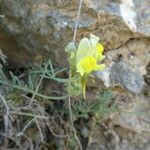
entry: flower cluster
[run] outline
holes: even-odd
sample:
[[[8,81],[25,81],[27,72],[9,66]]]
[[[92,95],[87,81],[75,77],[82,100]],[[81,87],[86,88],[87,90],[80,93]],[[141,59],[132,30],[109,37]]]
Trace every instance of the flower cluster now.
[[[96,35],[91,34],[89,39],[87,38],[83,38],[80,42],[77,50],[76,59],[76,72],[80,73],[81,77],[82,75],[82,79],[81,81],[82,87],[84,98],[85,98],[86,87],[86,83],[87,77],[91,72],[98,70],[102,70],[106,67],[105,66],[104,64],[99,64],[97,63],[105,58],[105,56],[103,54],[104,48],[99,42],[99,37],[95,36]]]
[[[90,73],[97,70],[102,70],[106,67],[105,66],[104,64],[100,64],[98,63],[106,57],[103,54],[104,48],[99,42],[100,38],[96,36],[92,34],[91,34],[89,39],[87,38],[82,38],[80,42],[78,48],[77,47],[75,51],[72,44],[69,45],[69,49],[71,56],[70,54],[70,59],[73,65],[72,69],[73,67],[75,71],[75,72],[80,74],[81,78],[81,82],[83,94],[83,95],[85,99],[86,85],[87,79]],[[67,49],[66,51],[68,51]]]
[[[92,34],[90,35],[90,39],[86,38],[84,38],[80,41],[76,56],[76,64],[77,72],[79,72],[83,77],[86,74],[88,74],[92,72],[92,71],[101,70],[105,68],[105,65],[103,64],[99,64],[97,63],[105,58],[106,57],[102,54],[104,50],[104,49],[102,45],[98,43],[99,41],[99,37],[96,36]]]

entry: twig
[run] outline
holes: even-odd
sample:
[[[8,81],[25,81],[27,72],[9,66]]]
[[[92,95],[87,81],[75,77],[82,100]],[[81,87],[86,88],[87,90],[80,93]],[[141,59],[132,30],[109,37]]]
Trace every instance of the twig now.
[[[1,133],[0,135],[8,139],[10,139],[16,144],[16,148],[18,146],[21,150],[21,146],[15,138],[7,135],[5,133]]]
[[[8,115],[9,113],[9,108],[6,101],[2,95],[1,94],[0,92],[0,97],[3,102],[7,112]]]
[[[22,136],[27,139],[28,142],[29,140],[30,146],[31,144],[30,150],[33,150],[33,145],[31,140],[28,136],[23,133]],[[21,145],[23,144],[18,144],[22,147]]]
[[[41,140],[43,142],[44,142],[44,138],[42,132],[42,130],[36,117],[35,120],[35,121],[40,134]]]
[[[21,132],[17,134],[17,138],[18,137],[25,135],[24,133],[27,128],[35,121],[35,118],[34,118],[30,120],[26,125]]]
[[[55,133],[54,132],[52,127],[50,129],[50,126],[56,126],[58,125],[55,121],[54,117],[50,117],[50,119],[51,119],[49,123],[50,123],[50,122],[54,124],[55,125],[48,124],[47,122],[47,125],[52,134],[56,137],[61,138],[68,138],[71,136],[69,135],[60,135],[59,133],[59,135]],[[65,129],[66,122],[65,124],[60,116],[57,117],[59,118],[61,122]],[[70,126],[69,127],[70,129]]]
[[[37,115],[35,115],[30,113],[26,113],[20,112],[12,111],[9,113],[20,115],[33,117],[41,119],[45,119],[48,120],[50,118],[48,117]]]
[[[10,119],[13,120],[12,117],[10,116],[10,111],[9,111],[9,108],[8,105],[5,99],[4,99],[4,97],[2,96],[0,92],[0,97],[3,103],[3,102],[6,109],[6,114],[4,115],[4,123],[5,123],[5,132],[8,133],[8,130],[11,125]],[[9,119],[9,118],[11,118]]]
[[[77,31],[78,26],[80,17],[81,9],[83,1],[84,0],[80,0],[78,10],[77,19],[75,25],[74,35],[73,38],[73,42],[76,43],[76,39]]]
[[[68,104],[70,117],[70,121],[74,135],[74,137],[76,140],[79,146],[80,150],[82,150],[82,146],[80,141],[77,135],[76,130],[74,126],[73,115],[71,105],[71,88],[70,90],[71,86],[71,75],[72,77],[71,71],[71,67],[69,67],[69,89],[68,94],[69,92]],[[76,41],[77,30],[79,22],[81,9],[83,1],[84,0],[80,0],[79,3],[78,11],[77,18],[75,25],[74,34],[73,39],[74,44]]]
[[[52,128],[51,129],[49,125],[48,127],[53,136],[57,137],[58,138],[69,138],[69,135],[60,135],[59,133],[59,135],[54,132]]]
[[[35,121],[35,118],[34,118],[30,120],[23,129],[20,133],[20,134],[17,135],[20,136],[18,135],[23,135],[23,134],[28,127]]]

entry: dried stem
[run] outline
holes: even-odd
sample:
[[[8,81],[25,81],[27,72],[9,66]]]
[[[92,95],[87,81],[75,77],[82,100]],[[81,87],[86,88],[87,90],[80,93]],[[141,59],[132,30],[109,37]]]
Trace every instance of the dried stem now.
[[[84,0],[80,0],[78,10],[77,19],[75,25],[74,34],[73,38],[73,42],[76,43],[76,39],[77,31],[78,26],[80,17],[81,9],[83,1]]]

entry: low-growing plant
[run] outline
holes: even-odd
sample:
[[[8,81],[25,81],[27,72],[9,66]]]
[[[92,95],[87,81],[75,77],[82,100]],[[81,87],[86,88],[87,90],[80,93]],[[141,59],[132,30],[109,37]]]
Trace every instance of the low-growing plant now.
[[[74,81],[70,81],[72,86],[77,84],[75,83],[77,83],[79,88],[81,87],[82,89],[84,100],[86,97],[86,86],[89,77],[92,72],[98,70],[102,70],[106,67],[105,66],[104,64],[99,64],[105,57],[103,54],[104,48],[101,43],[99,43],[100,38],[92,34],[91,34],[89,39],[87,38],[85,38],[81,39],[81,40],[78,47],[74,44],[76,43],[70,43],[67,45],[65,50],[69,55],[68,57],[70,65],[71,78],[70,79]],[[79,86],[80,85],[82,86]]]
[[[48,127],[54,140],[57,136],[64,137],[68,144],[69,148],[76,146],[76,141],[74,135],[72,131],[72,127],[68,123],[70,114],[68,109],[67,102],[68,95],[67,92],[69,80],[66,76],[61,76],[59,75],[68,70],[65,68],[54,68],[50,60],[48,62],[43,64],[34,66],[29,69],[26,69],[21,75],[17,76],[10,72],[10,77],[8,78],[1,67],[0,72],[0,85],[3,89],[7,89],[2,96],[4,101],[2,101],[1,105],[4,104],[6,105],[8,115],[6,120],[3,120],[5,125],[6,124],[10,123],[12,130],[16,129],[12,136],[15,136],[16,138],[14,142],[22,142],[17,140],[17,136],[27,136],[28,140],[32,141],[35,137],[32,140],[32,136],[27,131],[32,129],[37,128],[39,132],[37,132],[43,141],[46,137],[43,131]],[[111,96],[110,91],[106,90],[100,94],[100,97],[91,104],[87,101],[81,99],[83,98],[76,99],[76,95],[82,94],[81,87],[77,87],[82,85],[80,84],[80,78],[73,77],[71,81],[73,85],[71,91],[72,99],[71,104],[73,116],[75,117],[75,121],[82,119],[89,119],[92,113],[93,122],[95,117],[103,118],[103,116],[109,114],[109,112],[112,112],[112,108],[108,105],[111,100]],[[49,83],[53,82],[52,86],[49,91],[49,95],[46,95],[44,88],[45,87],[44,82]],[[8,118],[14,117],[18,120],[22,131],[18,131],[21,129],[17,129],[16,125]],[[58,89],[53,89],[53,85],[58,85],[59,83],[62,87],[61,91]],[[60,136],[58,132],[61,129],[64,133]],[[80,132],[78,131],[75,133],[80,137]],[[1,134],[6,134],[4,130]],[[77,79],[79,81],[73,81]]]

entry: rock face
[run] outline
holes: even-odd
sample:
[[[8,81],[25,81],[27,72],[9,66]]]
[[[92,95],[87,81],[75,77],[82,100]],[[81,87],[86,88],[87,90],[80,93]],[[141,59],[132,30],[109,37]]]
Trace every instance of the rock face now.
[[[134,96],[131,94],[122,92],[122,93],[117,92],[116,97],[117,100],[120,104],[121,114],[117,113],[113,114],[107,124],[103,123],[103,128],[101,128],[94,133],[93,140],[90,147],[89,146],[88,150],[94,149],[95,150],[112,150],[110,149],[117,150],[149,150],[150,144],[150,127],[149,120],[150,122],[149,112],[150,104],[148,100],[143,97],[139,96]]]
[[[140,92],[144,83],[144,81],[142,77],[139,73],[140,72],[134,72],[128,67],[124,64],[122,63],[115,63],[111,68],[110,73],[111,71],[110,78],[112,86],[119,86],[121,85],[131,91],[137,94],[138,93]]]
[[[121,47],[120,48],[108,51],[106,55],[107,59],[106,62],[107,66],[108,66],[106,70],[102,71],[99,71],[95,73],[95,75],[99,80],[99,78],[104,81],[104,82],[107,87],[112,86],[117,86],[122,87],[129,90],[130,91],[137,94],[141,92],[144,86],[144,80],[143,75],[147,74],[146,73],[146,67],[148,64],[150,60],[150,47],[149,40],[147,39],[135,39],[131,40]]]
[[[92,33],[100,37],[103,44],[104,44],[106,57],[105,62],[107,69],[103,71],[94,73],[96,78],[102,80],[107,87],[112,87],[119,86],[135,94],[141,94],[144,88],[149,88],[149,71],[146,69],[150,61],[150,0],[84,0],[81,12],[80,20],[78,28],[77,39],[78,42],[82,37],[87,36]],[[62,67],[68,64],[64,50],[64,47],[72,40],[77,12],[78,1],[74,0],[0,0],[0,47],[5,55],[7,56],[9,63],[16,67],[24,66],[43,61],[49,58],[53,60],[54,64]],[[113,125],[121,126],[123,124],[130,127],[135,127],[130,124],[139,124],[139,129],[143,131],[146,125],[146,133],[150,128],[146,123],[140,124],[138,118],[131,117],[128,121],[128,116],[121,115],[121,116],[114,119]],[[122,149],[124,150],[128,149],[137,150],[130,141],[122,140],[122,145],[118,148],[113,148],[118,150]],[[147,145],[138,147],[139,150],[148,149]],[[142,104],[138,103],[135,107],[136,109]],[[132,99],[133,101],[137,98],[133,95]],[[112,149],[109,147],[99,149]],[[148,139],[145,143],[149,140],[146,135],[145,140]],[[150,93],[148,89],[146,93]]]
[[[64,48],[67,43],[72,40],[75,23],[76,16],[77,2],[73,0],[53,0],[49,1],[37,0],[26,0],[18,1],[4,0],[0,0],[0,15],[5,17],[0,17],[0,46],[11,62],[18,66],[25,65],[31,63],[40,59],[50,58],[55,57],[55,62],[59,65],[65,65],[66,61],[64,52]],[[86,35],[87,37],[91,32],[101,37],[101,39],[105,46],[106,50],[118,48],[131,39],[136,38],[142,38],[150,36],[150,30],[149,26],[150,22],[150,10],[148,9],[150,4],[149,0],[120,0],[122,1],[117,0],[113,1],[109,0],[85,0],[83,5],[81,14],[78,35],[78,39]],[[63,55],[64,59],[61,59]]]

